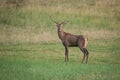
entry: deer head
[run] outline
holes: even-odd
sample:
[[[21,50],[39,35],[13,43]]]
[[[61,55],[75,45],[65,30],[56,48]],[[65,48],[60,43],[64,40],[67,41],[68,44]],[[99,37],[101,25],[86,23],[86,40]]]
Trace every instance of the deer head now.
[[[59,31],[61,31],[64,25],[67,24],[68,21],[64,21],[60,23],[59,23],[56,21],[52,19],[54,18],[50,17],[53,22],[55,23],[58,30]]]

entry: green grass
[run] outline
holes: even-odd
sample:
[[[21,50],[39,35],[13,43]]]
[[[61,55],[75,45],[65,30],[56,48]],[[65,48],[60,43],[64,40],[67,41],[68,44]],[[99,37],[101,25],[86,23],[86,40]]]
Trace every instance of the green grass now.
[[[70,48],[70,55],[69,53],[70,61],[68,62],[64,62],[64,50],[63,46],[57,43],[47,43],[37,44],[33,43],[13,44],[1,44],[0,49],[0,79],[3,80],[17,80],[15,79],[20,80],[34,80],[32,79],[41,80],[78,80],[80,79],[85,80],[89,78],[89,80],[119,80],[120,76],[119,77],[120,71],[120,67],[119,54],[120,50],[119,46],[112,47],[112,45],[111,44],[116,45],[113,43],[109,44],[107,42],[105,45],[104,41],[96,41],[96,43],[94,44],[90,44],[88,48],[89,52],[90,50],[90,55],[88,64],[81,64],[82,57],[83,55],[79,48]],[[104,46],[100,44],[99,43],[99,42],[104,43]],[[97,46],[95,45],[98,44]]]
[[[119,11],[120,5],[120,1],[118,0],[61,0],[17,0],[17,3],[16,0],[1,0],[0,7],[0,80],[119,80],[120,78],[120,57],[119,59],[120,53],[120,15]],[[70,62],[64,62],[64,48],[59,39],[57,33],[56,25],[51,21],[50,16],[52,16],[56,21],[60,22],[66,20],[70,20],[64,27],[64,31],[75,34],[83,34],[88,36],[88,49],[90,54],[89,56],[89,60],[88,64],[82,64],[81,62],[83,55],[79,48],[69,48],[69,54]],[[4,2],[6,1],[9,3]]]
[[[78,62],[72,62],[72,61],[67,63],[60,61],[57,60],[56,62],[44,61],[27,60],[21,59],[18,60],[14,59],[10,59],[6,60],[1,58],[2,62],[0,60],[1,66],[1,73],[2,71],[1,77],[0,75],[1,80],[12,80],[10,79],[17,80],[34,80],[32,79],[41,80],[72,80],[78,80],[80,79],[85,80],[89,78],[89,80],[114,80],[119,80],[120,66],[116,64],[115,65],[101,64],[88,64],[90,65],[81,64]],[[4,73],[4,77],[3,75]]]

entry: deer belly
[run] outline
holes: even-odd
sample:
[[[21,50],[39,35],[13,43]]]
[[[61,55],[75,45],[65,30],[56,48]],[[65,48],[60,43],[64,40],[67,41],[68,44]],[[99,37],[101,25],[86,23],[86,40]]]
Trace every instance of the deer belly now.
[[[69,41],[68,44],[69,47],[74,47],[78,46],[77,41]]]

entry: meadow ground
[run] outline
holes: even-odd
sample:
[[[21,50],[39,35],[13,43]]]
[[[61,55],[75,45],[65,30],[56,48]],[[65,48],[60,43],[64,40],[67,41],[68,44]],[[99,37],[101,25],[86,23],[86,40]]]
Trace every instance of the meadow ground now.
[[[120,40],[120,1],[118,0],[61,0],[17,0],[18,2],[15,0],[1,0],[0,7],[0,80],[89,80],[119,80],[120,78]],[[66,20],[70,21],[65,25],[64,30],[71,33],[76,34],[82,34],[87,35],[89,40],[88,49],[90,53],[89,58],[88,64],[82,64],[81,62],[83,55],[79,48],[69,48],[69,54],[70,62],[64,62],[64,48],[58,38],[56,29],[55,24],[51,21],[50,16],[52,16],[56,21],[60,22]]]

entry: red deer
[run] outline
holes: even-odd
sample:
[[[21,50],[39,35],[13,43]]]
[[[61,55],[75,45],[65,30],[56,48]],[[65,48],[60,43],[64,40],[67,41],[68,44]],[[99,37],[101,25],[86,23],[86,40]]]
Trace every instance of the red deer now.
[[[58,33],[59,39],[60,39],[62,43],[65,48],[65,61],[69,61],[68,54],[68,47],[79,47],[80,49],[84,55],[82,61],[83,64],[85,59],[87,60],[85,62],[87,65],[89,53],[86,47],[87,47],[88,42],[88,38],[86,36],[82,35],[76,35],[69,33],[63,31],[63,26],[69,21],[64,21],[60,23],[59,23],[52,19],[52,16],[51,19],[56,25]]]

